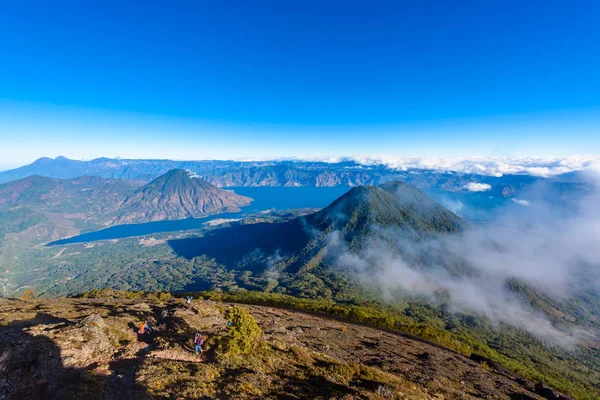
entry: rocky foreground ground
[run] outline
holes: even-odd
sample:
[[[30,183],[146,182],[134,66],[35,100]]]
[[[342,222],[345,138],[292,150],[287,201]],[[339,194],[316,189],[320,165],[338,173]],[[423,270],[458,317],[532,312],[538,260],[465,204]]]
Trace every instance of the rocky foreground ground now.
[[[173,399],[315,399],[554,399],[567,398],[550,389],[525,380],[489,361],[468,358],[432,344],[401,335],[327,318],[268,307],[242,305],[255,319],[263,333],[250,354],[230,354],[218,349],[218,342],[228,334],[226,311],[231,305],[206,301],[194,301],[191,310],[179,299],[80,299],[44,299],[22,300],[0,299],[0,399],[144,399],[148,398]],[[194,355],[192,339],[195,332],[201,332],[207,340],[202,356]],[[145,337],[138,337],[137,325],[146,319],[156,331]],[[166,308],[171,314],[161,325],[159,316]]]

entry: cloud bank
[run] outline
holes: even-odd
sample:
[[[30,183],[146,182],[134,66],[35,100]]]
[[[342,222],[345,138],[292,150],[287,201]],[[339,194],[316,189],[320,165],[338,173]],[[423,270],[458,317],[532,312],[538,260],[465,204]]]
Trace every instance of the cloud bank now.
[[[452,311],[482,314],[494,323],[506,323],[523,329],[550,343],[564,345],[572,344],[577,332],[558,329],[551,322],[549,317],[534,309],[514,289],[515,282],[533,288],[559,304],[585,292],[600,294],[600,176],[594,175],[594,182],[590,182],[592,190],[567,206],[546,202],[547,182],[543,182],[528,195],[532,200],[528,207],[510,203],[495,221],[485,226],[472,226],[460,235],[443,237],[419,242],[407,242],[396,228],[381,230],[359,253],[349,251],[337,231],[329,236],[329,256],[337,267],[353,275],[365,285],[378,287],[390,296],[398,292],[431,299],[433,303],[441,292],[446,294]],[[463,267],[458,272],[451,267],[457,264],[436,260],[436,255],[441,253],[463,261]],[[426,265],[415,268],[415,260],[427,260]]]
[[[577,155],[561,157],[484,157],[480,156],[468,157],[409,156],[370,156],[332,157],[293,158],[291,160],[304,161],[319,161],[331,163],[346,161],[353,161],[365,166],[382,165],[394,170],[404,171],[419,169],[440,172],[453,172],[465,174],[473,174],[500,177],[507,174],[525,174],[542,177],[547,177],[579,170],[593,168],[600,168],[600,155]]]
[[[468,191],[473,192],[482,192],[487,191],[491,189],[491,185],[483,183],[470,182],[463,187]]]
[[[443,172],[451,171],[461,173],[485,175],[498,177],[508,174],[527,174],[535,176],[546,177],[588,168],[600,164],[600,155],[583,155],[581,156],[557,157],[395,157],[391,156],[385,157],[353,157],[354,160],[364,165],[382,164],[397,170],[422,169]]]
[[[530,201],[521,199],[512,198],[511,200],[515,203],[524,206],[529,206],[531,205]]]

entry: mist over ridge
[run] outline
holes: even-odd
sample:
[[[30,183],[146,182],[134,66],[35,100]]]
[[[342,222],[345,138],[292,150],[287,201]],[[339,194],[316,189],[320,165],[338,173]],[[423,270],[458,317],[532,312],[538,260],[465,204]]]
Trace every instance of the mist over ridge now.
[[[462,232],[420,240],[407,240],[403,229],[394,227],[379,227],[358,252],[349,250],[339,231],[332,231],[328,237],[328,256],[334,266],[353,276],[366,287],[376,287],[390,300],[397,296],[414,296],[427,298],[437,304],[442,297],[455,312],[474,312],[488,317],[493,324],[504,323],[521,328],[555,344],[569,345],[577,342],[577,329],[556,327],[540,310],[534,309],[518,290],[523,284],[548,297],[559,306],[591,293],[597,296],[600,292],[600,220],[600,176],[593,168],[584,173],[590,191],[580,199],[567,199],[563,205],[549,199],[547,194],[551,189],[548,182],[537,182],[523,195],[528,198],[529,206],[518,204],[508,205],[495,212],[492,220],[484,224],[466,224]],[[419,260],[440,252],[465,261],[460,271],[449,271],[446,265],[437,264],[430,259],[424,263]]]

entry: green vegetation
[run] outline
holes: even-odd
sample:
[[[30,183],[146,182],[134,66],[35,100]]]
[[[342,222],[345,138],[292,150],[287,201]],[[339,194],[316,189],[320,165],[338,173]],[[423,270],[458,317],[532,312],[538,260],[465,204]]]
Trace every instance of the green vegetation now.
[[[131,291],[108,289],[93,289],[78,296],[73,297],[106,299],[147,299],[164,301],[173,297],[171,293],[167,292],[159,292]]]
[[[413,188],[391,184],[383,188],[367,187],[355,188],[322,211],[301,219],[281,224],[257,223],[240,223],[221,229],[205,228],[195,232],[154,234],[150,237],[31,249],[7,254],[0,272],[0,283],[9,282],[7,294],[19,297],[29,287],[43,296],[73,295],[96,287],[135,291],[131,298],[143,298],[150,291],[202,292],[203,297],[215,300],[268,305],[321,314],[405,333],[432,341],[465,355],[477,354],[487,358],[486,365],[496,362],[528,378],[545,383],[583,399],[597,398],[600,381],[600,344],[595,335],[599,327],[600,298],[594,293],[585,293],[580,297],[567,300],[556,300],[520,282],[509,282],[508,288],[534,310],[544,313],[557,329],[569,332],[576,328],[585,339],[570,348],[558,347],[511,325],[495,323],[469,311],[457,312],[452,309],[445,293],[434,293],[435,299],[415,297],[405,293],[392,293],[384,299],[378,288],[359,285],[352,278],[333,266],[327,256],[327,233],[336,230],[352,251],[368,243],[371,226],[398,228],[407,239],[419,240],[438,233],[460,231],[462,223],[458,217],[444,209]],[[254,338],[253,325],[243,316],[233,316],[239,320],[221,342],[221,351],[233,355],[248,354],[256,341],[239,342],[240,338]],[[460,275],[469,270],[464,262],[449,256],[442,250],[407,256],[416,269],[438,264],[452,275]],[[421,207],[396,205],[398,190],[401,198],[415,200]],[[109,291],[87,292],[86,297],[112,296]],[[318,228],[320,232],[308,235],[304,223]],[[123,292],[114,292],[114,297],[130,297]]]
[[[231,293],[221,292],[202,292],[197,294],[202,298],[220,301],[272,306],[325,315],[330,315],[343,319],[382,328],[406,333],[426,339],[468,356],[474,353],[488,358],[529,379],[547,384],[580,399],[598,399],[598,390],[596,386],[600,380],[600,352],[596,349],[581,347],[573,349],[549,348],[525,333],[509,326],[504,326],[496,332],[487,327],[485,320],[476,318],[453,319],[455,326],[448,325],[445,329],[440,328],[433,309],[421,304],[415,304],[401,313],[393,306],[383,307],[374,303],[359,305],[340,304],[333,301],[323,300],[302,299],[275,293],[266,293],[239,291]],[[415,318],[427,322],[416,323]]]
[[[262,333],[255,320],[246,309],[235,306],[226,310],[225,317],[229,323],[227,334],[217,340],[219,350],[230,355],[239,355],[248,354],[255,350]]]
[[[211,291],[213,298],[239,302],[252,302],[313,312],[325,313],[388,329],[398,330],[434,341],[464,354],[476,353],[498,362],[522,375],[585,399],[597,398],[596,385],[600,385],[600,350],[592,346],[578,346],[568,349],[552,346],[519,329],[503,324],[492,325],[489,321],[476,315],[457,313],[450,310],[441,296],[436,305],[428,299],[399,298],[382,306],[378,305],[381,294],[377,291],[359,287],[347,277],[319,263],[292,273],[231,268],[202,256],[190,258],[177,257],[166,243],[149,246],[141,245],[139,237],[115,242],[99,242],[88,248],[83,244],[65,246],[66,250],[58,258],[53,257],[62,249],[58,247],[36,249],[31,253],[22,254],[15,262],[29,269],[39,269],[47,278],[40,281],[38,275],[24,271],[21,275],[14,271],[22,286],[35,282],[35,292],[45,296],[73,295],[84,292],[93,287],[103,287],[134,291]],[[586,309],[568,303],[560,309],[569,311],[589,309],[592,314],[598,298],[594,296],[581,300]],[[534,298],[533,294],[515,285],[513,290],[518,290],[526,298]],[[544,304],[551,304],[539,297],[535,307],[543,311]],[[169,235],[152,235],[158,240],[165,240]],[[584,314],[572,314],[580,318],[586,318]],[[78,279],[65,279],[76,275]]]
[[[65,246],[66,250],[56,257],[63,247],[37,248],[11,262],[12,277],[22,285],[35,284],[35,292],[43,296],[75,295],[97,287],[136,291],[211,291],[213,298],[239,302],[253,302],[313,312],[325,313],[367,324],[405,332],[434,341],[464,354],[476,353],[498,362],[524,376],[545,383],[583,399],[598,398],[596,385],[600,385],[600,352],[593,343],[567,349],[553,346],[517,328],[502,324],[493,325],[483,317],[466,313],[456,313],[449,309],[442,296],[437,304],[427,299],[404,298],[400,296],[384,306],[378,305],[382,295],[376,290],[359,287],[347,277],[318,262],[293,273],[284,272],[286,259],[275,265],[275,272],[232,268],[203,256],[189,258],[177,257],[166,242],[150,246],[141,245],[139,237],[113,242],[109,241]],[[586,314],[593,314],[599,301],[596,296],[578,300],[585,308],[569,303],[561,306],[561,310],[587,321],[595,321]],[[550,302],[542,297],[537,297],[528,289],[514,285],[513,289],[528,299],[536,299],[535,308],[543,310]],[[160,241],[179,234],[152,235]],[[46,279],[38,280],[41,273]],[[15,294],[21,298],[22,291]]]
[[[347,320],[381,328],[407,333],[422,338],[430,340],[467,356],[471,354],[469,347],[454,339],[449,332],[431,325],[417,323],[402,315],[386,311],[374,304],[367,306],[346,305],[328,301],[322,301],[307,299],[301,299],[286,295],[269,293],[249,292],[240,291],[235,293],[201,292],[200,297],[216,301],[225,301],[261,305],[266,305],[326,315],[332,315]]]
[[[48,220],[43,215],[32,210],[26,207],[14,207],[16,208],[4,209],[0,209],[0,238],[2,238],[9,233],[21,232],[31,227],[46,221]]]

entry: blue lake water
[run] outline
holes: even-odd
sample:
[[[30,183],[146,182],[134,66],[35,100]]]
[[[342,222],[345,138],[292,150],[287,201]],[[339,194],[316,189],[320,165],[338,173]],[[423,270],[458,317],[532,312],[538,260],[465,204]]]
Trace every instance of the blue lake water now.
[[[229,190],[233,190],[238,194],[250,197],[255,199],[249,206],[245,207],[239,212],[217,214],[203,218],[168,221],[161,221],[138,224],[132,224],[120,225],[96,231],[85,233],[74,237],[56,241],[48,245],[59,245],[115,239],[146,235],[163,232],[199,229],[207,222],[216,219],[240,218],[248,214],[270,209],[281,210],[296,208],[324,208],[350,189],[344,185],[336,187],[250,187],[226,188]]]
[[[253,198],[253,202],[239,212],[217,214],[203,218],[168,221],[148,222],[150,223],[120,225],[53,242],[48,245],[59,245],[115,239],[146,235],[163,232],[199,229],[207,222],[216,219],[227,219],[240,218],[249,214],[271,209],[282,210],[297,208],[324,208],[351,188],[345,186],[335,187],[249,187],[227,188],[239,194]],[[479,193],[451,192],[440,190],[431,189],[423,191],[428,195],[452,211],[465,218],[475,221],[489,220],[493,210],[505,204],[506,199],[491,197],[487,194]]]

